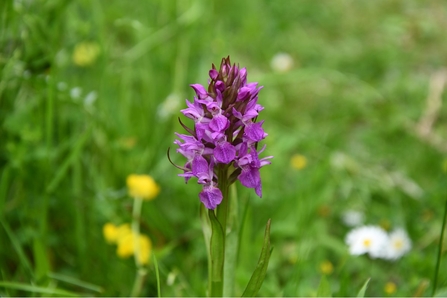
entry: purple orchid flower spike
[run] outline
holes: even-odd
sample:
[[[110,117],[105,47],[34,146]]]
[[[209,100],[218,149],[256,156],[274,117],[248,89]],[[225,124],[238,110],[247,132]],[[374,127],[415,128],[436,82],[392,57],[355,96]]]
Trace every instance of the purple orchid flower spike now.
[[[190,135],[176,134],[179,139],[174,142],[178,147],[177,152],[186,157],[187,161],[183,167],[176,166],[185,172],[179,175],[187,181],[194,176],[203,187],[198,196],[207,209],[214,209],[225,199],[222,194],[222,184],[227,186],[236,180],[240,181],[243,186],[254,189],[256,194],[260,197],[262,196],[262,186],[260,173],[259,169],[270,163],[271,156],[259,159],[259,155],[265,148],[257,151],[257,144],[267,136],[262,126],[264,121],[256,122],[259,112],[265,109],[257,103],[259,91],[263,88],[256,82],[247,83],[247,70],[231,63],[229,57],[223,58],[219,70],[213,64],[209,74],[210,79],[207,88],[199,84],[190,84],[196,95],[193,102],[186,100],[187,108],[180,111],[184,116],[194,121],[194,127],[190,128],[180,122]]]

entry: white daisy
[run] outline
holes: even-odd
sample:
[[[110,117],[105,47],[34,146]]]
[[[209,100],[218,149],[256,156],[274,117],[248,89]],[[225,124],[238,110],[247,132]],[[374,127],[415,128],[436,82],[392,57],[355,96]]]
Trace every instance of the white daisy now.
[[[360,255],[368,253],[370,257],[375,258],[383,257],[389,240],[388,236],[385,230],[377,226],[363,226],[353,230],[348,233],[345,240],[349,247],[349,251],[351,255]]]
[[[410,251],[411,247],[411,241],[408,236],[405,230],[401,229],[397,229],[390,233],[389,240],[384,258],[391,260],[397,260],[405,254]]]

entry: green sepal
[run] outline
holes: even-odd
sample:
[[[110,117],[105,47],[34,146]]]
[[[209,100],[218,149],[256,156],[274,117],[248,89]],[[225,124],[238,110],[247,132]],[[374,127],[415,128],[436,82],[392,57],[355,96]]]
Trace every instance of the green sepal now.
[[[270,243],[270,231],[271,219],[269,219],[266,226],[265,232],[264,241],[260,257],[257,265],[244,292],[243,291],[242,297],[252,297],[256,296],[264,280],[268,266],[269,260],[273,249]]]

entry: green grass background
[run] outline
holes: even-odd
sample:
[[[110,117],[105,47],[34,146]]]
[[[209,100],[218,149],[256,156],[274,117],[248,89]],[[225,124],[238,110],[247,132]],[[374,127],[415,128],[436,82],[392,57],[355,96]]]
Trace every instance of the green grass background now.
[[[256,264],[261,248],[265,223],[272,218],[271,238],[274,249],[266,278],[259,296],[315,296],[322,274],[319,268],[322,261],[330,261],[335,269],[327,278],[334,296],[355,296],[365,281],[371,277],[366,296],[383,296],[385,283],[392,281],[397,285],[396,296],[431,295],[446,188],[446,153],[417,138],[412,127],[424,113],[431,76],[447,66],[447,6],[445,1],[389,0],[365,1],[170,0],[124,1],[2,0],[0,6],[0,278],[0,295],[42,295],[36,289],[61,289],[81,295],[128,296],[136,273],[133,259],[118,259],[114,247],[104,241],[101,228],[105,222],[123,223],[131,220],[132,201],[127,195],[125,179],[131,173],[150,174],[161,185],[161,193],[155,200],[144,204],[140,230],[151,237],[159,264],[162,296],[203,296],[207,285],[206,252],[199,219],[199,186],[193,181],[186,185],[166,157],[166,148],[173,147],[174,133],[182,130],[177,121],[186,98],[193,99],[192,83],[206,84],[211,63],[218,65],[222,57],[231,56],[232,61],[248,68],[248,81],[259,81],[263,87],[258,102],[266,108],[260,115],[267,133],[265,155],[275,155],[272,164],[262,169],[263,199],[237,185],[241,210],[246,210],[241,249],[235,279],[236,296],[241,294]],[[350,209],[365,211],[365,223],[406,228],[413,242],[412,252],[395,262],[349,256],[343,239],[349,230],[341,221],[341,214]],[[95,62],[85,67],[74,65],[72,56],[75,46],[85,41],[99,44],[100,53]],[[272,57],[281,51],[290,54],[295,66],[286,73],[275,72],[270,65]],[[445,93],[434,132],[447,142],[447,107]],[[157,296],[154,266],[152,262],[142,295]],[[447,287],[447,265],[445,242],[438,287],[441,294]],[[307,156],[308,166],[299,172],[290,166],[290,158],[297,153]],[[420,187],[420,195],[413,195],[406,184],[397,183],[396,175]],[[160,113],[167,98],[179,105],[166,115]],[[332,165],[336,156],[348,159],[348,166],[340,169]],[[82,88],[80,98],[73,98],[69,92],[76,87]],[[84,99],[91,91],[98,96],[91,104]],[[34,292],[15,288],[16,283],[30,286]],[[185,160],[173,153],[173,160],[180,164]]]

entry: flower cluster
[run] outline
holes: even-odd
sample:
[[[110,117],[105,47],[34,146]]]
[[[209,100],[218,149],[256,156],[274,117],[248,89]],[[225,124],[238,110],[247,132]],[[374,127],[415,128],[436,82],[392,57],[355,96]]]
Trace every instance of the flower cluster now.
[[[262,166],[269,164],[271,156],[260,159],[258,155],[264,150],[265,146],[258,151],[256,144],[267,136],[262,127],[264,121],[256,122],[259,112],[264,108],[257,103],[258,94],[262,87],[258,87],[258,82],[247,83],[247,70],[231,64],[229,57],[223,59],[218,71],[213,64],[209,74],[210,78],[207,90],[200,84],[191,85],[196,94],[192,103],[186,99],[187,108],[180,111],[188,118],[194,120],[194,130],[180,122],[189,135],[175,133],[180,140],[173,142],[180,147],[176,151],[186,157],[188,162],[182,167],[178,167],[185,172],[179,175],[185,178],[186,182],[192,177],[196,177],[203,188],[198,196],[207,209],[215,209],[221,202],[223,198],[219,183],[226,183],[230,184],[238,180],[246,187],[255,189],[256,194],[260,197],[262,196],[262,188],[259,170]]]
[[[132,231],[129,224],[124,224],[117,226],[111,223],[108,223],[103,226],[103,233],[104,237],[108,243],[113,244],[117,244],[117,255],[122,258],[126,258],[129,257],[135,253],[135,246],[138,242],[139,246],[139,255],[138,262],[141,264],[148,264],[150,255],[151,255],[152,245],[150,238],[146,235],[140,234],[137,237]]]
[[[346,237],[346,242],[348,245],[350,254],[355,255],[360,255],[368,253],[371,258],[380,258],[390,260],[397,260],[405,254],[411,249],[411,241],[406,232],[402,229],[395,230],[389,234],[379,226],[363,226],[350,231]]]

